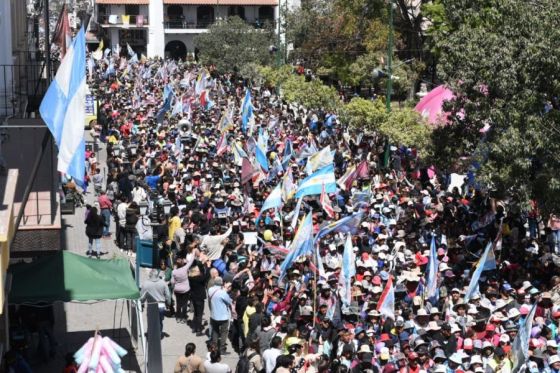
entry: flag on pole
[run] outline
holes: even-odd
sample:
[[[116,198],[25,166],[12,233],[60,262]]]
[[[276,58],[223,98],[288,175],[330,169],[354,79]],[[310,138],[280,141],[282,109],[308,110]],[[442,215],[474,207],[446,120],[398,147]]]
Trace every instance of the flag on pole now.
[[[303,202],[303,198],[299,198],[296,204],[296,207],[294,211],[293,212],[292,220],[290,226],[293,228],[294,230],[297,224],[300,212],[301,206]]]
[[[86,57],[85,34],[84,28],[82,27],[64,57],[54,79],[51,83],[40,105],[40,113],[55,140],[58,147],[58,171],[71,176],[79,183],[83,184],[85,173],[85,145],[84,138],[85,100],[88,89],[86,83]]]
[[[251,119],[253,115],[253,109],[251,93],[249,89],[246,89],[246,92],[245,97],[242,104],[241,111],[242,126],[241,127],[243,133],[247,133],[247,125]]]
[[[426,299],[433,300],[437,300],[438,296],[437,277],[439,265],[437,254],[435,239],[435,237],[433,234],[430,247],[430,254],[428,270],[427,278],[426,295]]]
[[[199,74],[199,75],[196,82],[195,89],[195,93],[197,96],[201,94],[206,87],[207,83],[207,72],[204,68]]]
[[[337,185],[343,190],[348,191],[350,190],[353,183],[357,176],[357,170],[355,165],[351,165],[353,166],[348,167],[344,175],[337,181]]]
[[[137,60],[137,55],[136,53],[128,43],[127,44],[127,52],[130,58],[133,58],[135,55]]]
[[[292,141],[288,138],[285,142],[284,147],[284,152],[283,156],[282,165],[283,169],[286,170],[288,169],[290,159],[293,157],[293,152],[294,154]]]
[[[331,219],[334,218],[335,215],[330,199],[325,190],[325,186],[323,183],[322,190],[320,197],[320,202],[321,206],[323,209]]]
[[[261,167],[264,172],[268,173],[269,169],[268,164],[268,160],[266,155],[267,153],[267,145],[263,135],[259,134],[255,149],[255,156],[257,161]]]
[[[228,146],[226,134],[224,132],[220,137],[220,138],[216,146],[216,155],[219,156],[226,152]]]
[[[283,178],[282,187],[282,197],[284,202],[286,202],[292,198],[297,188],[297,187],[294,183],[293,179],[292,170],[288,169]]]
[[[54,36],[54,41],[56,45],[60,48],[61,59],[63,59],[72,42],[72,38],[68,15],[67,8],[66,4],[64,4],[60,15],[59,20],[56,26]]]
[[[274,189],[268,196],[264,202],[258,216],[256,220],[257,226],[259,221],[264,211],[270,209],[277,209],[281,207],[282,203],[282,192],[281,183],[280,181]]]
[[[334,173],[334,166],[331,162],[331,164],[322,168],[318,170],[314,173],[301,181],[296,192],[296,198],[299,198],[310,195],[317,195],[321,194],[322,189],[323,185],[327,193],[336,193],[336,181]]]
[[[364,160],[365,161],[360,162],[356,170],[357,178],[362,179],[368,179],[369,177],[369,169],[368,162]]]
[[[351,302],[351,291],[352,277],[356,275],[355,258],[352,241],[351,234],[347,234],[344,249],[342,260],[342,273],[341,271],[345,292],[345,296],[342,302],[347,306],[349,306]]]
[[[246,153],[239,144],[238,142],[234,141],[233,142],[231,147],[234,157],[235,165],[242,166],[244,158],[248,159],[248,155]]]
[[[313,232],[312,211],[310,211],[300,225],[289,248],[289,252],[280,267],[280,271],[279,282],[283,279],[286,274],[286,271],[291,267],[293,262],[300,256],[313,251]]]
[[[521,322],[518,333],[513,341],[511,350],[512,354],[512,360],[513,366],[511,372],[514,373],[525,371],[521,368],[523,368],[525,364],[529,357],[529,340],[531,335],[531,331],[533,326],[533,320],[535,315],[537,302],[535,303],[526,318],[523,320]]]
[[[242,158],[241,184],[243,185],[246,184],[251,181],[254,176],[259,172],[255,169],[252,164],[248,158]],[[235,146],[235,142],[233,146],[234,148]]]
[[[488,259],[489,253],[492,249],[492,242],[489,242],[486,247],[481,257],[477,263],[476,268],[472,275],[471,280],[467,289],[465,293],[464,302],[466,303],[477,293],[479,288],[478,283],[481,275],[485,268],[487,259]]]
[[[99,61],[100,60],[103,58],[103,50],[104,45],[103,40],[101,40],[98,47],[95,51],[91,53],[91,55],[94,59]]]
[[[390,318],[395,320],[395,290],[393,284],[393,276],[389,276],[387,283],[378,301],[377,305],[377,309],[380,313],[380,314],[386,318]]]
[[[307,174],[310,175],[316,170],[332,164],[334,160],[334,156],[331,150],[329,145],[318,152],[314,154],[307,159],[306,170]]]
[[[360,224],[364,214],[363,210],[358,212],[352,215],[346,216],[339,220],[331,223],[320,229],[316,236],[316,240],[318,240],[332,232],[343,233],[348,233],[355,234],[358,230]]]

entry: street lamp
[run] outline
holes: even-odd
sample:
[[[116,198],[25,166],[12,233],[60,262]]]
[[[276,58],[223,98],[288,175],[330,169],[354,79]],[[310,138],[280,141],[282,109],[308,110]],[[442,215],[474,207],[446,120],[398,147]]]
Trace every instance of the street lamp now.
[[[139,206],[140,211],[140,215],[143,216],[147,215],[148,209],[149,204],[145,201],[140,201]]]
[[[164,213],[165,215],[169,215],[171,208],[173,205],[173,203],[166,198],[163,202],[162,205],[163,205]]]

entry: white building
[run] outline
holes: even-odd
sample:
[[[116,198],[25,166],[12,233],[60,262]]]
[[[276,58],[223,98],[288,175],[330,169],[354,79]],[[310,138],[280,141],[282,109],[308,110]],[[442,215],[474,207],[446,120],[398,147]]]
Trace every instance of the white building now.
[[[135,51],[145,54],[149,57],[161,56],[184,57],[187,53],[192,54],[195,50],[193,39],[196,35],[207,31],[209,26],[219,19],[235,15],[240,17],[257,28],[269,22],[274,23],[278,18],[278,0],[95,0],[95,19],[98,24],[98,36],[108,42],[112,48],[118,44],[125,48],[128,43]],[[283,6],[285,1],[291,4],[292,0],[280,0]]]

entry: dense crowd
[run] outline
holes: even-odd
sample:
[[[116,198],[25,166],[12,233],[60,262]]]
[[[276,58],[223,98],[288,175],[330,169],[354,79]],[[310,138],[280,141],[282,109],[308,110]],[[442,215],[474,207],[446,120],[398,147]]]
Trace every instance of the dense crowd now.
[[[98,124],[92,129],[106,145],[108,174],[101,173],[94,149],[88,153],[88,179],[98,195],[98,205],[89,207],[86,221],[90,255],[99,255],[99,238],[112,236],[108,229],[111,217],[116,221],[115,243],[128,255],[135,256],[136,238],[153,239],[158,246],[159,266],[142,286],[142,299],[150,297],[161,304],[161,316],[173,314],[178,323],[188,323],[195,334],[209,333],[208,356],[199,358],[191,342],[177,362],[176,372],[229,372],[232,368],[220,362],[229,347],[240,356],[238,371],[259,372],[487,372],[559,372],[560,268],[560,219],[553,215],[542,219],[536,200],[525,212],[478,189],[471,177],[443,173],[424,163],[413,149],[391,143],[379,134],[350,129],[332,113],[302,108],[283,102],[271,87],[254,87],[239,78],[175,61],[147,60],[132,63],[107,61],[96,64],[88,85],[99,101]],[[294,196],[302,181],[324,166],[332,164],[337,183],[301,199]],[[306,219],[310,218],[312,245],[294,255],[303,238]],[[280,184],[281,203],[266,209]],[[248,94],[252,101],[251,113],[245,112]],[[472,276],[480,280],[473,289]]]

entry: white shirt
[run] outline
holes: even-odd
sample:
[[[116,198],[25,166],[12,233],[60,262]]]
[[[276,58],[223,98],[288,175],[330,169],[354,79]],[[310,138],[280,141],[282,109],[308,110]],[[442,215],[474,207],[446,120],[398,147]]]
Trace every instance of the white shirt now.
[[[266,367],[266,373],[271,373],[273,370],[276,364],[276,360],[278,356],[282,354],[282,349],[270,348],[263,352],[262,358],[263,358],[265,369]]]
[[[205,361],[204,364],[205,369],[207,373],[230,373],[231,371],[230,367],[226,364],[218,362],[216,363],[210,363],[209,361]]]

